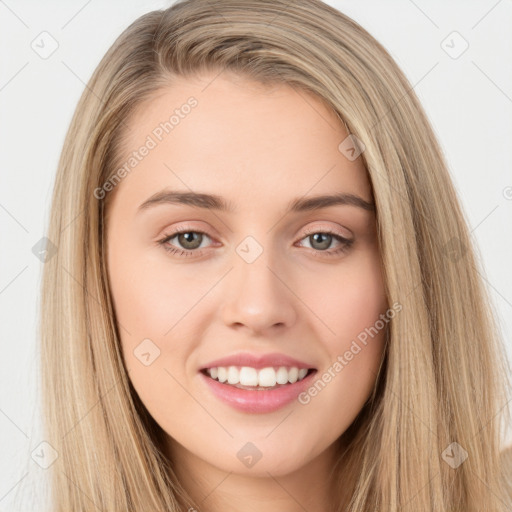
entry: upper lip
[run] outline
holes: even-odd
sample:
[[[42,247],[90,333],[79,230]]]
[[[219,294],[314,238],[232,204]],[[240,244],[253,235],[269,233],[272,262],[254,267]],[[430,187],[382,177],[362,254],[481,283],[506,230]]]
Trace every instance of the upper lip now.
[[[210,362],[201,368],[201,370],[216,367],[242,366],[251,367],[257,369],[261,369],[267,367],[278,367],[282,366],[289,367],[296,367],[299,369],[314,369],[313,365],[296,359],[281,353],[275,353],[261,354],[257,355],[248,353],[238,353],[219,359]]]

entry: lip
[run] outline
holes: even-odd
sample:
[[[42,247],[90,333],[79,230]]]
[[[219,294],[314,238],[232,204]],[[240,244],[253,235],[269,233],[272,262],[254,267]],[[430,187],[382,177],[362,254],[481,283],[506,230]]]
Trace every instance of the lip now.
[[[261,355],[246,353],[239,353],[219,359],[215,360],[200,368],[200,371],[213,367],[246,366],[258,369],[269,367],[277,367],[281,366],[290,367],[296,367],[299,369],[316,369],[313,365],[279,353],[259,354]]]
[[[300,381],[273,389],[265,390],[250,390],[240,389],[213,379],[205,373],[199,372],[201,378],[217,398],[234,408],[246,413],[269,413],[277,410],[293,402],[305,389],[311,385],[312,380],[318,371],[314,370],[309,373]]]

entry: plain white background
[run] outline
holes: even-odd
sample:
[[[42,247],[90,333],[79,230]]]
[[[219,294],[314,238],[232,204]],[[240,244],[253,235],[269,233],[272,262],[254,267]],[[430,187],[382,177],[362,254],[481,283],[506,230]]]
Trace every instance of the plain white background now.
[[[41,441],[39,413],[37,336],[40,274],[43,265],[31,249],[45,234],[51,195],[58,159],[71,117],[82,90],[100,59],[119,34],[139,16],[151,10],[165,8],[173,2],[79,0],[56,2],[0,0],[1,65],[0,70],[0,150],[1,178],[0,200],[1,252],[0,281],[1,340],[0,375],[0,511],[43,510],[44,472],[30,457]],[[512,32],[512,2],[508,0],[451,1],[431,0],[331,0],[327,2],[355,19],[385,46],[406,74],[425,108],[445,154],[485,269],[483,275],[498,315],[510,360],[512,355],[512,169]],[[29,500],[34,496],[42,501],[35,508]],[[512,444],[512,435],[509,431],[505,444]]]

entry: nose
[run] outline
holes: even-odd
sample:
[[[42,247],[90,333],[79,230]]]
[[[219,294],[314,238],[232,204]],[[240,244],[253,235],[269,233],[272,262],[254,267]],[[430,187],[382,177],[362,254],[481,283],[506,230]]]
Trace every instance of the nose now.
[[[297,303],[301,303],[293,292],[293,285],[284,273],[277,268],[275,263],[269,258],[269,251],[265,251],[253,262],[249,263],[235,255],[234,267],[227,277],[224,284],[222,310],[222,318],[226,326],[241,328],[243,326],[254,333],[263,334],[269,334],[271,330],[289,328],[295,323],[297,316]]]

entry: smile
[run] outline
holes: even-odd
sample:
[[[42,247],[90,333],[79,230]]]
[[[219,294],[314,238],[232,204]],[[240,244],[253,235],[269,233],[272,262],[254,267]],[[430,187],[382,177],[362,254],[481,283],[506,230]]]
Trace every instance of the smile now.
[[[279,387],[285,385],[292,384],[305,378],[309,371],[313,371],[305,368],[289,367],[282,366],[278,367],[266,367],[259,370],[248,366],[239,367],[235,366],[227,367],[215,367],[206,369],[205,373],[218,382],[232,385],[240,389],[252,389],[259,390]]]
[[[236,409],[246,413],[268,413],[278,410],[294,401],[311,383],[313,376],[317,373],[316,369],[299,369],[295,367],[269,367],[258,370],[250,367],[231,367],[214,367],[202,370],[199,373],[203,381],[216,398]]]

